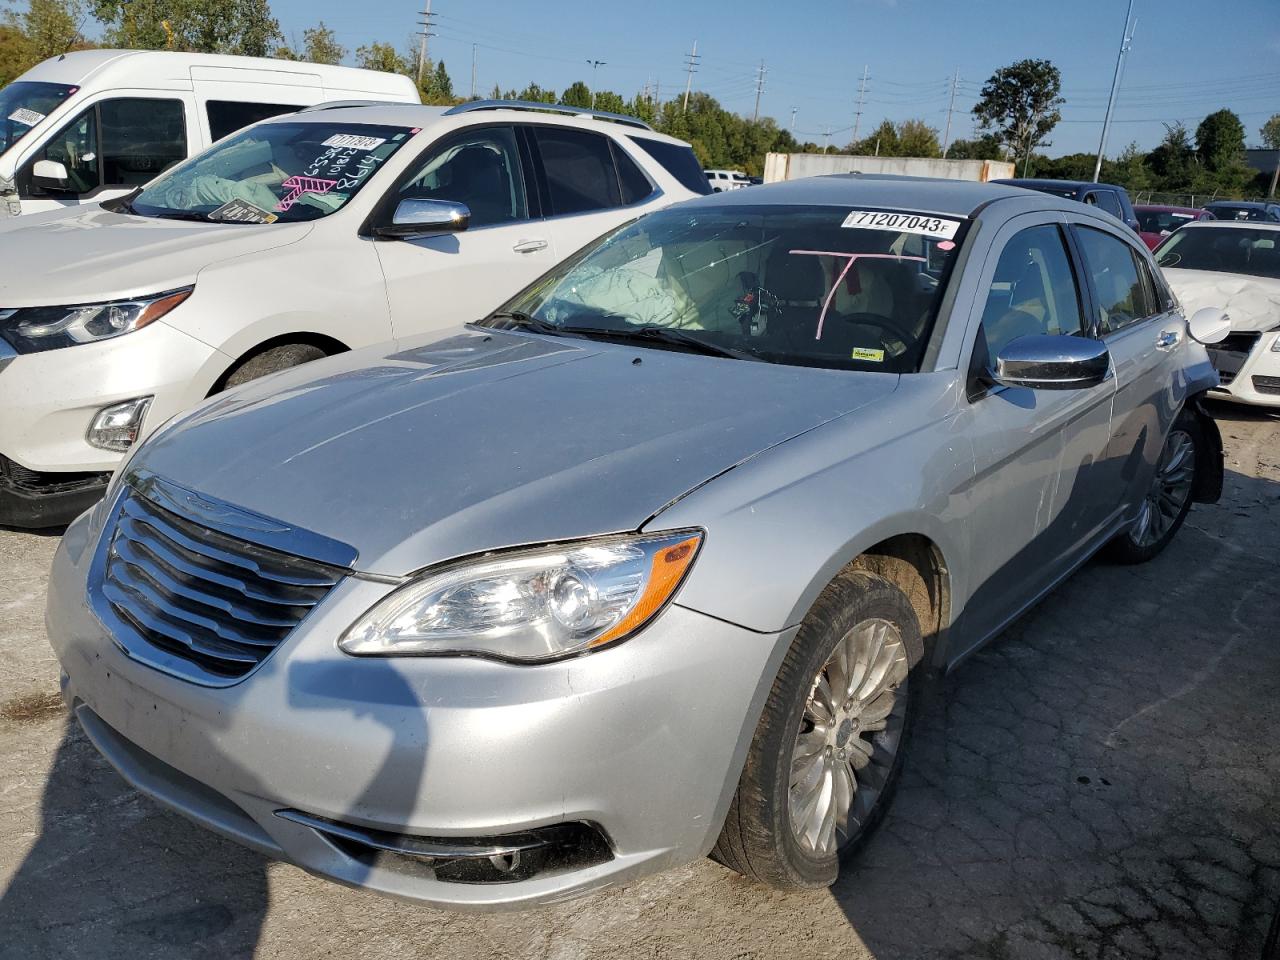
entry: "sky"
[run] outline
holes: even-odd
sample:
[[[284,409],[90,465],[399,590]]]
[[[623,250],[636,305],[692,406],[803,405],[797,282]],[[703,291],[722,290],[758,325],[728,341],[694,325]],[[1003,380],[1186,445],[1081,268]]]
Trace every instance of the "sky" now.
[[[432,0],[438,36],[430,38],[430,57],[445,60],[458,94],[470,94],[474,44],[478,93],[485,96],[495,86],[520,89],[532,82],[561,91],[576,79],[591,83],[589,60],[606,61],[596,70],[599,86],[628,96],[654,83],[664,99],[684,91],[686,58],[696,40],[700,62],[693,83],[739,114],[751,115],[760,63],[766,69],[760,112],[791,126],[800,140],[843,145],[852,139],[863,67],[869,74],[859,132],[864,136],[886,117],[895,121],[917,117],[944,131],[953,77],[959,72],[952,137],[971,137],[975,131],[969,111],[992,70],[1022,58],[1048,58],[1061,69],[1066,106],[1045,153],[1097,152],[1128,0],[722,0],[716,3],[670,0],[623,3],[612,0]],[[1240,114],[1252,146],[1265,119],[1280,110],[1280,0],[1134,0],[1136,26],[1107,146],[1113,156],[1132,140],[1149,149],[1162,138],[1166,121],[1183,120],[1192,129],[1206,113],[1225,106]],[[376,39],[408,47],[422,0],[272,0],[273,9],[290,41],[322,19],[349,50]]]

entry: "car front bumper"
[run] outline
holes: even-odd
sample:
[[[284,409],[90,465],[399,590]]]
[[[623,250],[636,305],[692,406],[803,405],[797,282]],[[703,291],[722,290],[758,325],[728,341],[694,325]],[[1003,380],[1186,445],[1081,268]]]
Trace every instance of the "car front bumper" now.
[[[1272,331],[1261,335],[1237,370],[1228,382],[1210,392],[1212,397],[1253,405],[1271,407],[1280,407],[1280,352],[1272,349],[1273,344],[1280,343],[1280,332]]]
[[[13,356],[9,350],[0,361],[0,517],[0,526],[39,527],[65,525],[100,497],[107,478],[124,455],[91,446],[85,436],[98,411],[113,404],[149,395],[154,398],[142,426],[142,436],[203,398],[231,359],[203,343],[161,322],[135,333],[109,340],[39,353]]]
[[[476,658],[352,658],[336,650],[337,635],[393,586],[355,578],[344,580],[258,669],[228,688],[203,687],[160,672],[126,656],[91,610],[85,587],[94,546],[91,514],[71,525],[56,556],[49,586],[48,632],[64,674],[64,697],[99,750],[139,789],[209,829],[331,880],[451,908],[492,909],[558,900],[704,856],[715,843],[771,680],[794,631],[761,635],[673,604],[639,636],[606,651],[553,664],[520,666]],[[366,834],[437,842],[500,838],[566,824],[589,824],[606,839],[609,857],[504,883],[452,883],[410,856],[370,856],[297,819],[296,814]]]

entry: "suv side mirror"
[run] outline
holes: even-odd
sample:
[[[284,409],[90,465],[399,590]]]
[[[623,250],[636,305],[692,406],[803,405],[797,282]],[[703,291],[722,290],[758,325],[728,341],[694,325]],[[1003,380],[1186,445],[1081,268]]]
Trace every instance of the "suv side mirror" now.
[[[1231,324],[1230,317],[1222,309],[1211,307],[1205,307],[1196,311],[1188,321],[1188,332],[1191,338],[1204,345],[1210,345],[1219,343],[1231,333]]]
[[[1005,345],[996,359],[992,379],[999,385],[1051,390],[1086,389],[1105,382],[1110,374],[1111,359],[1105,344],[1101,341],[1082,337],[1055,335],[1028,335],[1016,339]]]
[[[32,183],[41,189],[54,192],[66,192],[72,189],[69,184],[70,176],[68,171],[62,162],[44,159],[36,161],[32,169]]]
[[[416,239],[437,235],[465,231],[469,225],[471,213],[466,204],[432,199],[406,199],[401,201],[395,211],[391,223],[378,225],[373,228],[374,236],[381,239]]]

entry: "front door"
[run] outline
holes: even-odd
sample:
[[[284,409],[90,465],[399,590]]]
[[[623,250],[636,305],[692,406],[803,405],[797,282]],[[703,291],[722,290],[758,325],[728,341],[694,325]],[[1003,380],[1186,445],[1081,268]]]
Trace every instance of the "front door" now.
[[[543,220],[532,218],[521,150],[515,131],[509,124],[469,128],[432,144],[380,206],[379,216],[390,216],[399,202],[406,199],[432,199],[465,203],[471,212],[470,227],[464,231],[415,240],[379,241],[376,247],[386,282],[394,332],[399,337],[435,331],[482,319],[556,263],[556,248]]]
[[[991,386],[973,391],[959,431],[972,437],[976,472],[969,494],[969,564],[971,591],[964,616],[961,654],[999,630],[1079,562],[1106,522],[1107,502],[1096,481],[1109,439],[1114,377],[1102,384],[1079,390],[1035,390],[1017,387]],[[1082,284],[1066,242],[1065,226],[1057,215],[1034,214],[1014,219],[998,234],[984,273],[985,307],[973,338],[971,370],[976,384],[1007,343],[1026,335],[1088,336]]]

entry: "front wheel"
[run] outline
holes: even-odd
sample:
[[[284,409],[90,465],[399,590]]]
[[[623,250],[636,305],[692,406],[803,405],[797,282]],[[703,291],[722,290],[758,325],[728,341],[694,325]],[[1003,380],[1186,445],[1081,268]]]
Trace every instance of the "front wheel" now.
[[[923,685],[911,665],[923,656],[919,624],[906,594],[884,578],[859,572],[845,572],[827,587],[804,621],[783,662],[760,719],[730,811],[712,856],[728,867],[754,879],[778,887],[821,887],[835,881],[841,860],[850,856],[870,837],[882,819],[900,775],[905,749]]]
[[[1201,447],[1204,441],[1203,428],[1194,413],[1183,411],[1175,421],[1166,439],[1150,485],[1143,500],[1136,518],[1129,528],[1112,542],[1110,549],[1113,558],[1122,563],[1136,564],[1148,561],[1164,550],[1179,530],[1191,508]]]

